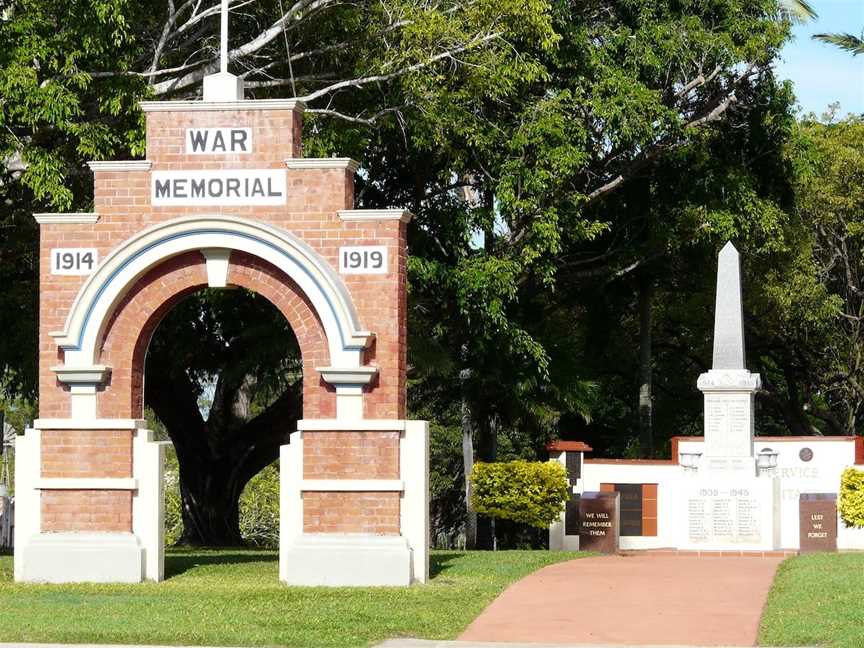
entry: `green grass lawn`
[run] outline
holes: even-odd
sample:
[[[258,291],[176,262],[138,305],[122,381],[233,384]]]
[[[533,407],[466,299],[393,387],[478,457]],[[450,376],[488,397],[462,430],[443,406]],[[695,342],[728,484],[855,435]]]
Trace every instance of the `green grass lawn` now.
[[[760,644],[791,646],[804,645],[837,648],[861,648],[864,644],[864,553],[839,553],[835,554],[813,554],[794,557],[783,562],[778,571],[763,615],[760,632]]]
[[[388,638],[406,636],[432,639],[453,639],[493,598],[514,581],[546,565],[582,556],[575,553],[536,551],[466,552],[432,552],[432,582],[407,588],[309,588],[285,587],[278,582],[278,553],[271,551],[168,551],[165,582],[136,585],[21,585],[12,582],[12,557],[0,556],[0,642],[128,643],[209,645],[213,646],[270,645],[323,647],[365,646]]]

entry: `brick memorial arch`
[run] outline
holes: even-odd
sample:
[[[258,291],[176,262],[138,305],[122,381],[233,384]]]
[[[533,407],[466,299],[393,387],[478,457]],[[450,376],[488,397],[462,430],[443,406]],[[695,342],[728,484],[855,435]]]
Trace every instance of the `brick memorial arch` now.
[[[301,157],[302,102],[286,100],[243,100],[241,83],[207,85],[203,101],[146,102],[147,160],[94,162],[94,213],[36,214],[40,227],[39,417],[17,445],[15,579],[25,582],[134,582],[162,579],[164,558],[162,469],[165,443],[155,441],[143,418],[144,361],[149,340],[162,317],[182,298],[203,287],[243,287],[263,295],[283,313],[298,339],[303,359],[303,418],[281,451],[280,578],[287,583],[315,585],[405,585],[428,578],[428,427],[424,421],[406,421],[406,227],[411,214],[402,210],[353,210],[355,161],[343,158],[313,159]]]

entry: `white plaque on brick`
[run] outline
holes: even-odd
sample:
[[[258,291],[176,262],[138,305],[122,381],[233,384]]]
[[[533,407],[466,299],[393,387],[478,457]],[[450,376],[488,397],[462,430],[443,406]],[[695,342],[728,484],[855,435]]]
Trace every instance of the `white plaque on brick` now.
[[[343,274],[386,274],[388,270],[388,256],[386,246],[342,246],[339,251],[339,272]]]
[[[187,170],[153,171],[151,183],[151,201],[154,206],[199,206],[284,205],[286,201],[286,171],[277,169],[222,169],[214,170],[191,171]]]
[[[186,128],[186,154],[197,155],[245,154],[252,152],[252,129],[247,127],[236,128],[232,127],[218,127],[214,128]]]
[[[89,275],[94,271],[98,263],[98,256],[96,248],[55,248],[50,250],[51,266],[51,274],[56,275]]]

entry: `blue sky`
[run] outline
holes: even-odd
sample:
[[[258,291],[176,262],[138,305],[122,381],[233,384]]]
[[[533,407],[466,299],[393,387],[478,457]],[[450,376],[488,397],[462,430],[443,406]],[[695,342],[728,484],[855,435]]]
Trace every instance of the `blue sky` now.
[[[853,57],[850,53],[812,39],[813,34],[825,32],[847,32],[860,37],[864,26],[864,0],[811,0],[811,5],[819,15],[817,20],[794,26],[795,39],[783,49],[781,59],[777,65],[778,77],[793,80],[798,103],[804,113],[811,112],[821,115],[830,103],[840,101],[842,114],[851,113],[864,114],[864,55]]]

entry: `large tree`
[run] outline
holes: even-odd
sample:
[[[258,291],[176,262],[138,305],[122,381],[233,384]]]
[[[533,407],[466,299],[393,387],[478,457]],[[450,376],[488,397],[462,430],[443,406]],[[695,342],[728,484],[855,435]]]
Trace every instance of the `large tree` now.
[[[717,239],[736,230],[724,226],[732,209],[740,209],[749,195],[761,200],[763,193],[729,176],[727,186],[743,193],[699,214],[697,176],[687,168],[711,154],[711,143],[740,169],[750,135],[775,118],[788,124],[787,103],[774,82],[770,64],[789,31],[775,3],[696,2],[555,2],[549,6],[558,41],[554,49],[524,46],[543,67],[543,77],[519,87],[503,100],[473,94],[442,97],[436,115],[454,115],[450,129],[418,139],[418,123],[407,126],[420,148],[404,166],[391,168],[388,182],[418,214],[419,227],[412,242],[415,330],[430,331],[432,338],[413,343],[414,365],[426,389],[439,388],[449,402],[461,399],[464,405],[455,411],[483,459],[493,460],[501,432],[513,427],[535,429],[540,448],[545,435],[582,429],[585,409],[593,410],[595,421],[611,413],[607,402],[592,384],[608,371],[629,372],[630,364],[603,355],[595,335],[608,335],[612,329],[602,324],[604,296],[617,291],[632,294],[633,281],[647,286],[657,269],[698,242],[703,265]],[[629,302],[607,303],[609,319],[622,318]],[[629,338],[610,338],[624,355],[634,356]],[[694,204],[688,211],[675,198],[682,187]],[[387,145],[398,150],[381,158],[394,160],[403,142],[395,137]],[[450,188],[455,185],[468,195],[460,205]],[[481,527],[478,542],[488,547],[490,537]],[[677,168],[653,183],[659,168]],[[635,405],[638,384],[629,392]],[[783,138],[782,128],[768,131]]]

